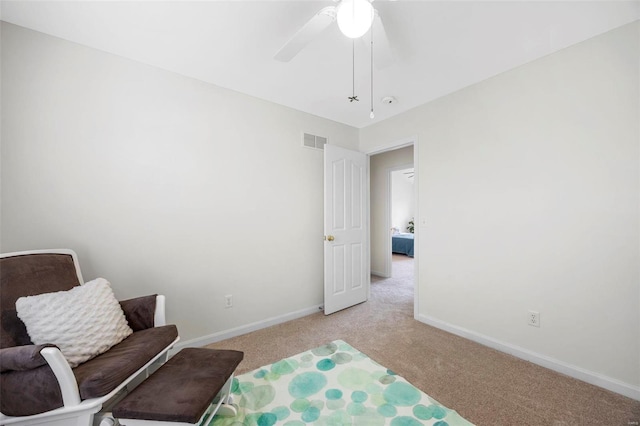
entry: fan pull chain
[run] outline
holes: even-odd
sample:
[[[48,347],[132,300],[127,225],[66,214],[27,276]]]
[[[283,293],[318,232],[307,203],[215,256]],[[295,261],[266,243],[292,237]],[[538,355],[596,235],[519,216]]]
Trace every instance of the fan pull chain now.
[[[374,84],[374,56],[373,43],[374,45],[373,36],[373,25],[372,25],[370,30],[371,42],[370,47],[371,45],[371,55],[370,53],[371,61],[371,107],[370,118],[373,119],[375,118],[374,111],[374,99],[373,101],[374,94],[373,90]]]
[[[352,96],[348,97],[349,101],[350,102],[359,101],[358,97],[355,94],[355,40],[352,39]]]

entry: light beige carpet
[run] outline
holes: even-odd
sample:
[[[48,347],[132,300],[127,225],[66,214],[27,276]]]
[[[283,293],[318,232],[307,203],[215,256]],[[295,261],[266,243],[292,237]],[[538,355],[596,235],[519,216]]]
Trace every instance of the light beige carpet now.
[[[237,372],[243,373],[338,339],[344,340],[376,361],[389,368],[429,395],[477,425],[597,425],[626,426],[640,422],[640,402],[616,394],[538,366],[421,323],[413,319],[413,289],[411,280],[414,259],[394,254],[393,277],[389,279],[372,278],[371,299],[367,302],[329,316],[319,313],[213,344],[208,347],[240,350],[245,352],[245,358]]]

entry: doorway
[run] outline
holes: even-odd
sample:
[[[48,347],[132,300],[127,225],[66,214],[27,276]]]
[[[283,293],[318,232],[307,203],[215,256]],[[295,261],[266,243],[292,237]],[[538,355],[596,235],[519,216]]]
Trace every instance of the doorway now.
[[[417,250],[413,250],[413,257],[406,254],[392,254],[393,233],[416,235],[409,232],[410,222],[416,223],[417,211],[416,198],[417,190],[415,181],[417,180],[414,161],[414,144],[410,143],[399,147],[393,147],[385,151],[370,154],[370,208],[371,280],[372,286],[381,283],[389,283],[393,280],[393,285],[387,287],[397,289],[397,295],[404,297],[408,295],[414,300],[414,317],[417,310],[417,295],[415,270]],[[394,193],[405,198],[403,205],[397,205],[394,214]],[[394,180],[398,178],[403,179],[394,192]],[[416,246],[415,241],[411,239],[412,247]]]

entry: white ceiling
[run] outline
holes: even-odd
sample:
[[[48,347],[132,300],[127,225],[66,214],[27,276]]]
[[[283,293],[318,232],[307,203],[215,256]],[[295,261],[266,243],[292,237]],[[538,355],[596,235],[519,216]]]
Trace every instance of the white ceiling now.
[[[640,18],[640,1],[407,1],[375,1],[395,54],[395,63],[374,73],[375,120],[369,119],[370,89],[369,45],[361,40],[356,43],[356,92],[361,102],[348,103],[352,92],[351,42],[333,25],[288,63],[277,62],[272,57],[288,39],[322,7],[335,4],[331,1],[99,1],[2,1],[0,10],[2,20],[283,105],[360,128],[389,117],[510,69]],[[382,104],[379,99],[391,95],[399,101],[391,105]]]

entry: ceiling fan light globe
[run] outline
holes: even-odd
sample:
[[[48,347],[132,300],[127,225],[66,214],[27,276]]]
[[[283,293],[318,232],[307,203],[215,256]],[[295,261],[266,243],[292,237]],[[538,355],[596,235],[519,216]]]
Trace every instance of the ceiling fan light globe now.
[[[371,27],[375,12],[371,3],[367,0],[342,0],[337,7],[336,14],[336,18],[339,29],[344,35],[350,38],[358,38],[364,35]]]

